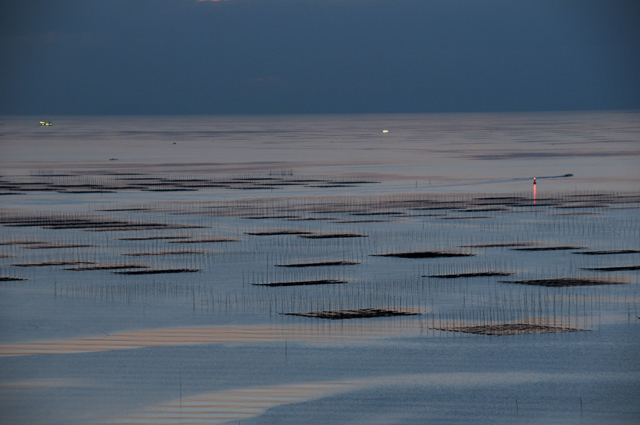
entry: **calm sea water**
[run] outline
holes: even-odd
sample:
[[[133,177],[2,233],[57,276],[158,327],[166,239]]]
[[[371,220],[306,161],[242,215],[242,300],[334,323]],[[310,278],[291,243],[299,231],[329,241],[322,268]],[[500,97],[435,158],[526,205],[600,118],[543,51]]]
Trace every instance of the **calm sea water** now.
[[[399,181],[426,189],[464,192],[529,190],[531,178],[573,174],[572,179],[539,180],[547,191],[570,190],[636,190],[640,179],[638,168],[640,117],[638,112],[495,114],[288,116],[51,117],[53,127],[41,127],[36,124],[42,117],[3,117],[0,132],[1,166],[4,173],[21,173],[55,169],[147,170],[162,173],[180,172],[223,173],[233,174],[281,171],[328,175],[373,175],[386,182]]]
[[[50,117],[53,127],[38,127],[39,117],[4,117],[0,122],[0,166],[2,171],[0,276],[26,279],[0,282],[0,423],[33,424],[159,423],[348,424],[478,423],[636,424],[640,419],[639,307],[638,270],[590,271],[584,269],[640,265],[640,254],[580,255],[581,251],[639,250],[638,200],[640,123],[637,112],[603,113],[229,117]],[[465,324],[520,322],[528,320],[575,328],[582,331],[528,335],[490,336],[441,331],[432,328]],[[369,307],[414,309],[420,316],[332,321],[279,314],[284,313]],[[63,261],[94,265],[142,265],[155,270],[190,269],[198,272],[139,275],[114,274],[112,270],[73,271]],[[561,277],[608,279],[622,284],[551,288],[502,282]],[[377,254],[425,250],[468,252],[472,257],[425,259],[386,258]],[[347,284],[280,287],[254,286],[258,284],[340,278]],[[509,277],[430,278],[425,276],[498,270],[514,273]],[[323,235],[347,233],[361,237],[309,239],[298,234],[258,235],[287,230]],[[345,260],[353,265],[286,268],[281,265]],[[194,190],[153,190],[195,180],[210,182]],[[510,243],[545,247],[573,247],[548,251],[517,251]],[[502,198],[490,208],[469,203],[473,196]],[[112,227],[114,222],[140,225],[136,230]],[[512,195],[526,200],[519,207],[507,203]],[[537,204],[533,204],[532,177],[537,176]]]

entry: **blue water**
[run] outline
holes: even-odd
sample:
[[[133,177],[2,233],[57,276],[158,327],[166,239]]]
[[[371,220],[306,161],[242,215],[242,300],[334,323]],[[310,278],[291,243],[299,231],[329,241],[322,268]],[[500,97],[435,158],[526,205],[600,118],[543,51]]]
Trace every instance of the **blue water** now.
[[[1,196],[1,217],[80,217],[199,226],[179,229],[94,232],[88,230],[1,226],[0,275],[28,279],[0,284],[0,355],[14,344],[56,341],[65,347],[86,336],[100,342],[103,351],[0,356],[0,423],[38,424],[145,423],[211,423],[226,410],[215,402],[220,398],[239,417],[227,423],[336,424],[483,423],[632,424],[640,420],[637,398],[640,392],[638,271],[594,272],[583,268],[640,265],[640,253],[588,257],[573,252],[639,248],[637,139],[640,130],[636,113],[566,113],[558,114],[239,117],[57,117],[52,128],[34,128],[31,117],[5,117],[0,143],[3,180],[24,185],[36,182],[112,184],[124,172],[162,179],[275,177],[366,182],[345,187],[291,186],[245,190],[205,188],[190,192],[154,192],[129,188],[110,193],[63,193],[39,190]],[[105,340],[116,333],[182,328],[185,335],[201,327],[255,329],[266,324],[282,330],[279,335],[264,334],[265,341],[181,342],[179,333],[165,345],[123,350]],[[463,324],[526,320],[545,320],[584,331],[552,334],[497,336],[472,335],[428,329]],[[476,196],[520,196],[532,201],[531,176],[538,176],[538,196],[561,198],[563,205],[530,204],[493,211],[464,211],[458,206],[435,210],[412,208],[426,199],[458,203]],[[133,276],[115,274],[108,270],[71,271],[62,266],[19,267],[15,264],[62,260],[86,261],[101,264],[141,263],[155,269],[194,268],[200,272]],[[422,315],[332,322],[278,313],[369,307],[418,309]],[[320,396],[281,397],[281,402],[245,401],[246,391],[259,387],[267,395],[293,384],[315,385],[321,381],[343,385]],[[618,285],[550,288],[502,282],[556,277],[598,277],[626,282]],[[411,260],[374,255],[415,250],[457,250],[474,253],[473,257]],[[321,234],[347,232],[364,235],[358,238],[306,239],[293,235],[255,236],[247,233],[269,230],[300,230]],[[348,284],[268,288],[253,284],[329,278],[346,279]],[[549,246],[572,245],[576,249],[530,252],[503,247],[462,247],[516,242]],[[491,270],[510,271],[513,276],[440,279],[423,276]],[[292,269],[276,267],[285,263],[349,260],[358,265]],[[171,239],[123,240],[170,236],[193,240],[226,236],[238,242],[180,244]],[[92,246],[32,250],[24,241]],[[633,194],[627,202],[598,201],[600,195]],[[199,251],[191,254],[129,256],[180,250]],[[187,403],[198,398],[205,400],[204,414]],[[167,413],[166,403],[183,403],[175,415]],[[317,331],[324,332],[322,341],[311,340]],[[292,216],[296,218],[264,218],[259,215]],[[293,337],[294,328],[310,337]],[[238,390],[235,401],[224,396]]]

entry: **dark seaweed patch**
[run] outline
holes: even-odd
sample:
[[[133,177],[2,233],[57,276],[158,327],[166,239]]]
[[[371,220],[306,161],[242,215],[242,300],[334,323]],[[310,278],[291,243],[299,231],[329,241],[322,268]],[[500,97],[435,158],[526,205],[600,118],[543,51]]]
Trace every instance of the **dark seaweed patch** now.
[[[345,280],[335,279],[322,279],[320,280],[297,281],[283,282],[277,282],[258,284],[252,284],[255,286],[282,287],[289,286],[302,286],[315,285],[338,284],[345,284],[349,282]]]
[[[627,249],[625,250],[615,250],[593,251],[589,251],[573,252],[573,254],[590,255],[607,255],[630,254],[635,254],[640,253],[640,250]]]
[[[374,223],[391,222],[395,220],[383,219],[365,219],[363,220],[338,220],[332,221],[335,223],[344,224],[365,223]]]
[[[624,266],[606,267],[586,268],[582,268],[582,270],[601,271],[629,271],[640,270],[640,265],[633,265],[629,266]]]
[[[306,235],[312,233],[308,231],[298,230],[272,230],[270,231],[263,231],[249,232],[245,232],[245,234],[255,236],[264,236],[285,235]]]
[[[381,254],[373,254],[372,256],[390,257],[405,258],[413,259],[424,258],[437,258],[460,257],[465,257],[474,256],[477,254],[469,253],[458,252],[442,251],[417,251],[415,252],[404,252]]]
[[[475,219],[479,219],[494,218],[491,216],[448,216],[446,217],[441,217],[438,219],[447,220],[458,220]]]
[[[513,243],[500,243],[480,244],[462,245],[459,247],[470,248],[481,248],[504,247],[525,247],[534,245],[534,243],[526,242],[517,242]]]
[[[160,223],[144,223],[114,220],[101,219],[94,217],[87,217],[69,218],[57,216],[41,217],[7,216],[0,217],[0,224],[13,227],[38,227],[46,229],[61,230],[69,230],[73,229],[97,232],[116,231],[153,230],[200,228],[205,226],[184,225]]]
[[[150,237],[137,237],[119,238],[119,240],[128,241],[138,241],[159,240],[168,240],[183,239],[187,239],[191,237],[189,236],[154,236]]]
[[[10,241],[0,242],[0,246],[11,245],[9,246],[18,245],[31,245],[44,244],[47,242],[37,241],[28,241],[24,240],[26,241]]]
[[[254,216],[240,217],[246,219],[258,220],[277,219],[294,219],[299,218],[298,216],[294,215],[263,215],[259,216]]]
[[[423,276],[421,277],[439,278],[446,279],[459,278],[480,277],[503,276],[508,276],[514,274],[510,272],[490,271],[486,272],[479,272],[461,273],[451,274],[433,275]]]
[[[171,241],[168,243],[175,244],[189,244],[210,243],[216,243],[237,242],[238,240],[239,239],[225,238],[205,238],[203,239],[183,240],[175,241]]]
[[[306,267],[331,266],[352,265],[356,265],[360,264],[359,262],[347,261],[328,261],[326,262],[318,262],[302,263],[298,263],[286,264],[276,265],[276,267],[301,268]]]
[[[523,280],[515,281],[501,281],[504,283],[511,283],[531,285],[551,287],[560,287],[583,286],[608,285],[617,284],[626,284],[627,282],[609,280],[592,278],[552,278],[548,279]]]
[[[195,250],[182,250],[180,251],[159,251],[149,252],[131,253],[127,253],[121,254],[127,256],[132,256],[136,257],[141,256],[153,256],[176,255],[183,255],[202,254],[207,251]]]
[[[44,244],[40,245],[30,244],[25,247],[25,248],[32,249],[56,249],[73,248],[77,248],[94,247],[97,245],[87,244]]]
[[[368,216],[387,215],[406,215],[406,213],[405,212],[395,211],[381,211],[379,212],[355,212],[351,213],[351,215],[358,216]]]
[[[62,266],[71,265],[92,264],[96,264],[89,261],[83,261],[63,260],[61,261],[51,261],[43,262],[21,263],[11,264],[11,266],[22,267],[30,267],[51,266]]]
[[[499,336],[504,335],[516,335],[531,334],[550,333],[587,331],[583,329],[564,327],[543,325],[522,323],[510,323],[508,324],[478,325],[476,326],[457,326],[432,328],[430,329],[445,331],[467,333],[482,335],[495,335]]]
[[[142,270],[118,271],[113,273],[117,274],[128,275],[139,275],[162,274],[185,273],[198,272],[201,270],[199,269],[177,268],[175,269],[162,269]]]
[[[521,251],[546,251],[567,250],[580,249],[584,249],[584,247],[572,246],[551,246],[547,247],[533,247],[519,248],[515,248],[512,250]]]
[[[89,271],[106,270],[129,269],[135,269],[146,268],[150,267],[146,265],[134,264],[111,264],[107,265],[101,265],[85,266],[65,268],[64,270],[77,271]]]
[[[300,235],[299,237],[310,239],[322,239],[343,238],[351,238],[368,237],[368,235],[353,233],[333,233],[331,234],[318,234]]]
[[[0,282],[19,281],[25,281],[29,279],[16,277],[6,276],[0,276]]]
[[[281,313],[285,315],[337,320],[364,318],[386,317],[401,316],[419,315],[420,313],[413,311],[394,309],[387,309],[365,308],[364,309],[344,310],[319,311],[311,312],[289,313]]]

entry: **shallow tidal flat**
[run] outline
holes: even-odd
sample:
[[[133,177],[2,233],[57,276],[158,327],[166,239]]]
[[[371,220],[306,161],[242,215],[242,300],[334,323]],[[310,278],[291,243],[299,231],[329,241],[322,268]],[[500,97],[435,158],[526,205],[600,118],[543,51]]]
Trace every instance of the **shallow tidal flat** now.
[[[2,242],[2,290],[7,297],[39,308],[4,332],[0,355],[6,365],[27,358],[80,356],[101,355],[108,365],[134,351],[160,356],[193,356],[184,364],[177,360],[179,396],[162,388],[154,399],[137,398],[125,416],[100,413],[96,403],[92,423],[155,423],[162,416],[164,422],[222,423],[266,416],[266,407],[275,408],[385,388],[375,386],[381,371],[357,367],[354,378],[321,384],[325,370],[315,369],[316,356],[366,346],[364,357],[381,355],[394,345],[402,361],[410,364],[416,345],[450,347],[450,336],[467,341],[455,350],[481,350],[487,345],[526,352],[541,343],[560,353],[574,344],[598,344],[604,332],[638,332],[637,266],[640,262],[636,241],[640,197],[634,194],[556,194],[536,203],[522,195],[503,197],[467,194],[435,195],[415,194],[374,197],[306,197],[167,203],[123,204],[115,208],[96,207],[95,215],[69,212],[2,212],[0,222],[5,230]],[[250,348],[269,351],[283,375],[290,362],[313,372],[304,382],[292,374],[287,385],[275,376],[237,386],[231,378],[224,386],[206,384],[190,365],[200,354],[178,354],[198,347],[241,353]],[[574,203],[577,196],[584,206],[592,196],[598,204],[585,207],[594,214],[577,217],[555,215],[555,210]],[[30,385],[16,379],[29,368],[28,363],[4,381],[6,398]],[[488,218],[467,220],[460,212],[488,204],[495,207]],[[353,222],[348,217],[376,213],[404,220]],[[529,399],[533,405],[541,394],[524,391],[518,400]],[[421,214],[430,205],[438,205],[439,215]],[[161,370],[135,373],[158,379]],[[53,370],[45,375],[54,380],[66,374]],[[420,367],[396,372],[425,372]],[[611,239],[612,230],[627,237]],[[89,381],[101,378],[86,370]],[[39,391],[61,390],[55,384]],[[61,387],[70,392],[77,384]],[[585,390],[585,400],[595,393]],[[442,220],[451,215],[460,220]],[[73,331],[63,323],[74,323]],[[329,370],[329,377],[341,378]]]
[[[185,166],[155,163],[128,169],[124,160],[39,170],[21,176],[3,175],[0,184],[3,203],[0,209],[0,423],[59,424],[163,424],[434,423],[536,423],[637,424],[640,374],[637,357],[640,328],[640,221],[640,193],[604,184],[595,188],[565,176],[570,170],[544,170],[534,200],[529,177],[482,179],[472,173],[503,165],[509,175],[514,157],[520,168],[534,169],[523,143],[481,141],[491,158],[480,157],[482,149],[434,143],[429,154],[457,167],[439,168],[440,177],[415,181],[413,173],[423,145],[416,133],[396,140],[400,155],[387,165],[388,141],[372,137],[372,150],[358,151],[359,136],[343,142],[345,159],[333,168],[324,163],[297,165],[298,150],[279,147],[277,165],[260,162],[255,152],[269,155],[269,144],[253,146],[242,138],[215,141],[221,153],[235,152],[235,142],[249,153],[245,163]],[[581,162],[580,150],[574,159],[578,171],[588,169]],[[309,135],[309,150],[322,143]],[[606,125],[592,143],[612,130]],[[508,134],[522,123],[510,121]],[[465,175],[447,175],[449,168]]]

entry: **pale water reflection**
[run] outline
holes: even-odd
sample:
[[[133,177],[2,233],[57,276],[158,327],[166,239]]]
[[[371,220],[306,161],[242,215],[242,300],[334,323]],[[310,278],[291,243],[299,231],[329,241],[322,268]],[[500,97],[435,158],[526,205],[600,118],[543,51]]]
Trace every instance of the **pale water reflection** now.
[[[135,349],[139,348],[207,344],[240,344],[294,341],[318,341],[347,343],[369,338],[385,338],[424,331],[424,324],[420,322],[391,321],[376,324],[366,323],[325,325],[240,326],[149,329],[136,331],[118,332],[111,334],[61,340],[38,341],[10,344],[0,344],[0,357],[11,356],[23,356],[53,354],[68,354]]]

